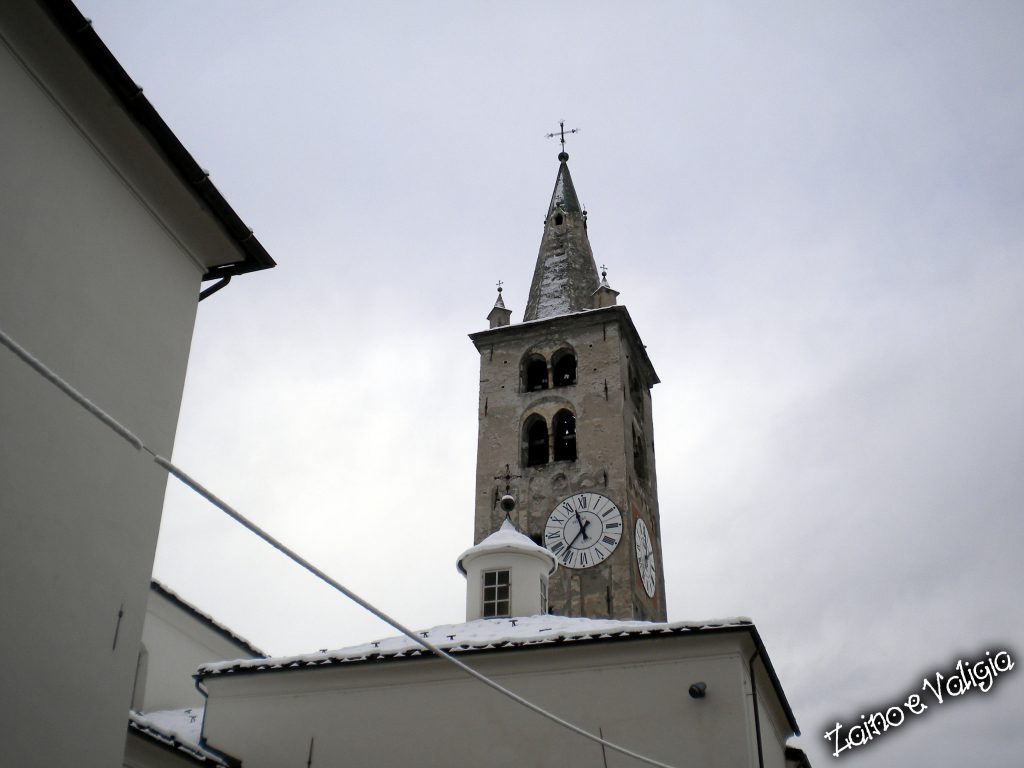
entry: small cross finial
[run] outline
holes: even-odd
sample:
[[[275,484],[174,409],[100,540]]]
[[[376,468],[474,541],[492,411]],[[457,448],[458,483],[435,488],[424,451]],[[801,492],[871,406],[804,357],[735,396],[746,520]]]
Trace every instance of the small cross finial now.
[[[502,289],[503,281],[499,279],[496,284],[499,295],[502,291]]]
[[[510,465],[506,463],[504,475],[498,475],[493,479],[504,479],[506,482],[506,494],[511,490],[510,485],[510,481],[513,479],[518,479],[522,478],[522,475],[512,475],[510,469]]]
[[[601,274],[602,278],[606,278],[607,272],[607,268],[604,264],[601,267]]]
[[[565,137],[566,133],[573,134],[579,132],[579,128],[574,128],[567,131],[564,127],[565,120],[560,120],[560,128],[559,132],[546,134],[547,139],[559,136],[562,150],[559,155],[559,160],[563,161],[568,159],[568,155],[565,151]]]

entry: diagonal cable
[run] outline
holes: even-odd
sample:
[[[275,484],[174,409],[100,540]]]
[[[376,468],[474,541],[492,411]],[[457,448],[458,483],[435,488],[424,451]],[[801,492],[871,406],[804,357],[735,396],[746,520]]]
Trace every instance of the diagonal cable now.
[[[589,740],[646,764],[660,768],[674,767],[635,752],[592,733],[562,718],[506,688],[414,632],[334,579],[240,513],[170,461],[156,453],[131,431],[78,391],[0,329],[0,342],[25,363],[136,449],[150,454],[154,462],[252,533],[322,581],[428,651],[453,665],[480,682],[537,714]]]

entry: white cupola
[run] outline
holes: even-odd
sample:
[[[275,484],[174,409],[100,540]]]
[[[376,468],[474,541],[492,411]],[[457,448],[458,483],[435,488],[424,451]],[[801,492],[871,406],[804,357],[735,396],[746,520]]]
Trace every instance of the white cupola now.
[[[517,530],[507,517],[498,530],[460,555],[457,562],[458,569],[467,579],[466,620],[540,615],[548,613],[548,580],[557,568],[557,560],[551,552],[535,543]]]

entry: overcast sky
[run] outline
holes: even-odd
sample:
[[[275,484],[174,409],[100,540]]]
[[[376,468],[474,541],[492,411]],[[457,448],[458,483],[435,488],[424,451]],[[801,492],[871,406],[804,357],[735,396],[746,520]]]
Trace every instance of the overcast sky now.
[[[558,143],[543,138],[563,118],[581,131],[567,144],[576,188],[588,211],[592,250],[631,313],[662,381],[653,396],[669,619],[749,615],[757,623],[803,731],[799,742],[818,766],[829,764],[825,727],[905,700],[928,676],[1005,647],[1024,650],[1021,600],[1024,496],[1024,4],[1017,2],[589,3],[379,3],[78,0],[82,11],[280,266],[236,281],[200,306],[174,457],[186,470],[341,581],[411,626],[460,621],[466,593],[454,559],[472,543],[478,358],[466,334],[483,329],[500,278],[515,322],[521,319],[557,165]],[[394,633],[315,582],[171,481],[154,575],[186,598],[274,654],[343,646]],[[995,689],[936,707],[840,761],[852,765],[1000,765],[1024,754],[1024,667],[999,677]]]

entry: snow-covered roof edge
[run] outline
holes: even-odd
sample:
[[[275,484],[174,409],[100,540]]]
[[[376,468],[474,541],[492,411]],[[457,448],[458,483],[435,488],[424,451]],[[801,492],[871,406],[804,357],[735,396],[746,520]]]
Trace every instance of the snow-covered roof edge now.
[[[518,530],[508,516],[498,529],[480,542],[464,551],[457,559],[457,570],[465,576],[467,572],[466,564],[479,557],[494,553],[502,553],[515,552],[528,556],[539,558],[547,564],[549,575],[554,573],[558,566],[557,558],[547,549],[537,544]]]
[[[151,590],[167,599],[205,625],[254,657],[263,658],[269,656],[266,652],[259,649],[250,642],[193,605],[155,579],[151,579]]]
[[[175,731],[161,726],[151,720],[144,714],[130,709],[128,723],[128,730],[135,733],[200,765],[215,765],[230,768],[241,765],[241,762],[233,758],[229,759],[185,738]]]
[[[417,632],[438,647],[452,653],[495,650],[561,643],[571,641],[596,640],[742,629],[754,626],[748,617],[663,623],[541,615],[503,619],[480,619],[459,624],[442,625]],[[201,677],[236,672],[257,672],[430,655],[421,645],[404,636],[396,636],[349,647],[290,656],[247,660],[231,660],[206,663],[200,666],[197,675]]]
[[[503,651],[594,642],[614,642],[644,639],[680,637],[745,631],[752,639],[793,732],[799,736],[799,727],[757,629],[749,617],[741,617],[664,623],[576,618],[543,615],[508,619],[481,619],[461,624],[438,626],[418,633],[443,650],[453,654]],[[432,656],[430,652],[404,635],[340,649],[286,657],[207,663],[199,667],[196,678],[320,668],[348,664],[374,663]]]

